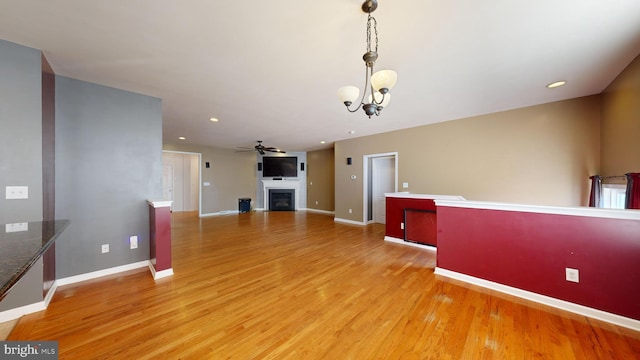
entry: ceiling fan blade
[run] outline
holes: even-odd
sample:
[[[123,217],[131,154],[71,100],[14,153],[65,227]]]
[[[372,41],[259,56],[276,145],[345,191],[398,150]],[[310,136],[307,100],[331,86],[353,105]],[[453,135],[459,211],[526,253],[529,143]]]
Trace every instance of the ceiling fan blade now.
[[[255,151],[262,155],[264,155],[266,151],[270,152],[281,153],[287,153],[284,151],[282,151],[274,147],[266,147],[263,145],[261,140],[257,140],[258,144],[253,147],[254,148],[242,147],[237,147],[238,150],[235,152],[254,151]]]

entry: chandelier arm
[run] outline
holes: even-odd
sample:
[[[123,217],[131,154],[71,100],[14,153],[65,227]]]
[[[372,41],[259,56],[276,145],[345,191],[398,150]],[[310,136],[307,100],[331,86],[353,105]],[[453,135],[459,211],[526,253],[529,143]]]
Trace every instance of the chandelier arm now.
[[[365,85],[363,89],[363,92],[361,100],[361,104],[364,104],[365,96],[366,98],[367,88],[371,88],[372,90],[372,86],[370,83],[370,78],[373,73],[373,67],[371,66],[372,67],[367,66],[365,72]],[[373,97],[373,92],[371,92],[371,96]]]
[[[386,94],[387,93],[383,94],[381,92],[382,96],[382,97],[380,101],[378,102],[375,100],[375,96],[372,95],[372,103],[378,105],[382,104],[384,101]],[[373,95],[374,94],[374,90],[372,85],[371,90]]]
[[[372,69],[367,66],[365,70],[365,85],[363,89],[363,93],[360,101],[358,107],[353,110],[348,106],[351,104],[347,105],[345,104],[348,111],[354,113],[352,112],[357,112],[364,104],[364,100],[366,96],[367,92],[367,88],[370,87],[369,81],[370,73],[371,72],[372,74]]]
[[[375,95],[375,89],[373,88],[373,84],[370,84],[371,98],[371,103],[376,104],[374,105],[379,105],[381,102],[380,103],[376,102]],[[372,74],[373,72],[373,67],[371,70]]]
[[[367,66],[365,72],[365,85],[363,89],[363,93],[361,98],[360,103],[356,109],[352,110],[347,105],[347,110],[350,112],[355,112],[359,110],[365,103],[364,102],[367,92],[367,88],[369,88],[373,89],[369,82],[370,74],[370,72],[371,74],[373,69]],[[373,99],[373,92],[371,92],[371,95]]]
[[[352,113],[355,112],[356,112],[361,108],[363,104],[361,102],[356,109],[352,110],[349,107],[349,106],[345,104],[348,111]]]

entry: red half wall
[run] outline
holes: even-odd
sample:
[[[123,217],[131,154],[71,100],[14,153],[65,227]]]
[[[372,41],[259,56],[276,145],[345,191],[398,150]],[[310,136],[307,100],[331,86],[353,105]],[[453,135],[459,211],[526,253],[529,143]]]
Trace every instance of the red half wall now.
[[[428,210],[435,211],[436,207],[433,199],[410,198],[402,197],[386,197],[386,216],[385,235],[388,236],[400,239],[404,239],[404,230],[402,229],[401,224],[404,220],[404,209],[409,208],[407,209]]]
[[[437,266],[441,268],[616,314],[640,321],[640,221],[635,220],[482,209],[438,206],[437,213],[438,243]],[[579,269],[579,283],[565,281],[565,268]]]

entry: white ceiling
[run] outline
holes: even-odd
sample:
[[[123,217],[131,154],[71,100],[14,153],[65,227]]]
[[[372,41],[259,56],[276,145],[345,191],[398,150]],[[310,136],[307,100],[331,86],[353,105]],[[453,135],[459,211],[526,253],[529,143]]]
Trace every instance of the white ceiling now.
[[[379,56],[375,69],[395,69],[399,76],[391,101],[380,117],[367,118],[362,110],[349,114],[335,96],[338,87],[349,84],[363,87],[366,14],[361,11],[362,0],[301,1],[175,0],[0,0],[0,38],[42,50],[57,74],[162,98],[164,142],[178,143],[177,136],[186,136],[186,143],[229,148],[254,145],[255,140],[290,151],[306,151],[324,148],[338,140],[599,93],[640,53],[640,1],[636,0],[439,0],[379,0],[378,10],[373,13],[378,22]],[[567,80],[566,86],[550,90],[544,86],[556,80]],[[209,117],[218,117],[221,122],[211,123]]]

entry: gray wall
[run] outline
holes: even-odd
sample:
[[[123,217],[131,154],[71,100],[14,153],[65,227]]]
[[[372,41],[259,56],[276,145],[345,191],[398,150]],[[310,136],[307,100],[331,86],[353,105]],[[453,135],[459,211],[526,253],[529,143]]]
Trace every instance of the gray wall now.
[[[43,301],[43,262],[42,258],[39,258],[10,291],[0,303],[0,312],[36,303]]]
[[[41,98],[42,94],[41,71],[41,51],[0,40],[0,124],[1,128],[0,135],[0,224],[35,221],[42,221],[42,113]],[[40,259],[24,276],[0,304],[1,311],[42,301],[42,284],[43,278],[42,263]],[[29,186],[29,198],[24,200],[5,200],[5,186]],[[0,254],[1,259],[12,254]]]
[[[56,76],[56,217],[60,219],[71,219],[71,224],[58,240],[56,250],[57,278],[63,278],[149,259],[149,231],[147,199],[160,199],[162,194],[161,172],[162,160],[162,116],[160,99],[124,91],[64,77]],[[139,235],[139,248],[134,250],[129,249],[129,239],[130,235]],[[101,254],[101,244],[110,244],[109,254]]]
[[[42,220],[42,152],[41,59],[41,51],[0,40],[0,208],[0,224]],[[29,200],[5,200],[5,186],[29,186]]]

